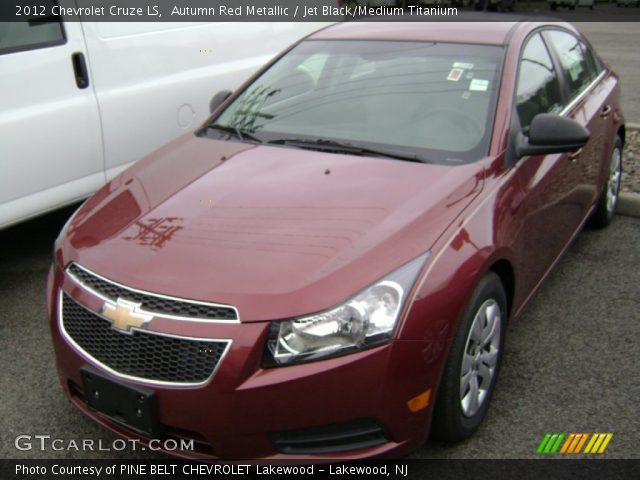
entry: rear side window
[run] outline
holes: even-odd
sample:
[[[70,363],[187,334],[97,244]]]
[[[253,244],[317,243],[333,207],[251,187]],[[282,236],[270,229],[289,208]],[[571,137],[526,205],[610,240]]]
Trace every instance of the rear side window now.
[[[516,103],[522,129],[526,132],[535,116],[540,113],[556,113],[562,110],[563,104],[559,80],[551,58],[543,41],[539,34],[535,34],[528,41],[520,60]]]
[[[585,51],[585,46],[580,40],[570,33],[557,30],[552,30],[548,32],[548,37],[559,58],[563,70],[567,79],[571,99],[577,97],[593,80],[597,75],[597,71],[592,57],[588,57]]]
[[[594,78],[598,76],[602,70],[602,67],[596,56],[589,46],[585,44],[582,40],[580,43],[584,52],[588,67],[590,71],[590,75]]]

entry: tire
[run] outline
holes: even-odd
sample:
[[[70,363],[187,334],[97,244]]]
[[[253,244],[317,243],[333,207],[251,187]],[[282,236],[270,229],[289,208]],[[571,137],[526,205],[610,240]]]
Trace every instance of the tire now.
[[[605,228],[610,224],[615,214],[615,210],[619,196],[619,192],[622,166],[622,140],[618,135],[614,144],[607,166],[607,176],[597,205],[589,221],[589,226],[593,228]]]
[[[434,438],[450,442],[458,442],[471,436],[477,429],[486,415],[499,371],[503,349],[507,318],[507,304],[505,290],[499,277],[494,272],[488,272],[481,280],[472,293],[452,345],[439,387],[432,423],[432,431]],[[490,341],[486,346],[478,348],[477,338]],[[492,335],[487,321],[494,318],[495,327]],[[475,383],[477,395],[472,394]],[[482,327],[486,327],[489,331],[483,331]],[[493,369],[489,366],[493,363]]]

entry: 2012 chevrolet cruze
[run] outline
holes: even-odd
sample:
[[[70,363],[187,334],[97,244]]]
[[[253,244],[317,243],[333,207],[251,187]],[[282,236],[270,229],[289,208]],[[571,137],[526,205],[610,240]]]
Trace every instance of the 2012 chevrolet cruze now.
[[[604,227],[613,219],[618,191],[625,129],[620,106],[618,78],[574,28],[566,23],[361,23],[336,24],[294,45],[231,96],[223,92],[212,100],[213,115],[196,133],[183,136],[131,167],[90,198],[67,223],[56,243],[47,296],[59,376],[66,394],[81,411],[117,434],[148,442],[152,437],[194,439],[196,450],[178,453],[193,458],[359,458],[399,454],[420,445],[430,431],[449,441],[471,436],[485,416],[500,367],[507,323],[518,315],[585,221]]]

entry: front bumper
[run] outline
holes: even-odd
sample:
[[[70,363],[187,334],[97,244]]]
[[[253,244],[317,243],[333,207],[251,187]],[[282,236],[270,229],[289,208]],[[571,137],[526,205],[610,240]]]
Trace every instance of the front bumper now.
[[[105,371],[83,352],[74,347],[62,333],[58,304],[61,290],[92,312],[100,311],[101,300],[72,282],[59,267],[51,270],[47,290],[50,323],[59,377],[65,393],[76,407],[99,423],[119,435],[138,440],[145,446],[150,439],[88,408],[84,395],[80,374],[81,367],[90,364],[112,379],[125,384],[139,384],[154,390],[157,396],[159,421],[165,427],[164,438],[194,439],[194,451],[166,451],[171,455],[195,459],[325,459],[368,458],[400,454],[421,445],[428,432],[432,405],[413,414],[407,406],[408,400],[437,384],[439,368],[428,360],[432,344],[427,341],[395,341],[380,347],[332,359],[292,366],[264,369],[261,364],[269,323],[222,324],[197,322],[178,322],[165,319],[154,320],[147,328],[158,333],[195,338],[228,339],[231,344],[212,378],[198,386],[168,386],[122,378],[112,372]],[[316,440],[311,446],[297,443],[305,435]]]

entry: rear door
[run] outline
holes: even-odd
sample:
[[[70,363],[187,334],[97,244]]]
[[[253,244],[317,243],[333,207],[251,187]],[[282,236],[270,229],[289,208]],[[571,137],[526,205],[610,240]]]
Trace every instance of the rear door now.
[[[545,273],[577,227],[580,214],[571,204],[571,198],[577,178],[577,172],[567,153],[524,157],[518,161],[515,167],[518,180],[524,195],[524,223],[519,235],[517,251],[524,252],[517,268],[523,273],[524,291],[530,291]],[[566,99],[562,89],[561,77],[549,51],[540,33],[536,33],[527,40],[520,56],[516,100],[517,113],[523,133],[527,135],[532,121],[535,116],[542,113],[560,114],[565,107]]]
[[[583,218],[597,199],[600,185],[600,177],[603,172],[608,154],[611,149],[612,128],[614,124],[612,95],[616,82],[605,79],[605,72],[587,45],[572,33],[562,30],[547,30],[545,34],[545,38],[560,66],[567,102],[566,115],[583,125],[591,134],[590,139],[577,155],[572,156],[578,181],[572,194],[570,200]]]
[[[22,22],[0,22],[0,180],[0,228],[86,196],[104,184],[101,131],[97,103],[89,77],[82,78],[82,61],[86,62],[86,52],[80,25],[76,22],[63,24],[58,17],[38,17]]]

